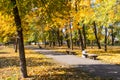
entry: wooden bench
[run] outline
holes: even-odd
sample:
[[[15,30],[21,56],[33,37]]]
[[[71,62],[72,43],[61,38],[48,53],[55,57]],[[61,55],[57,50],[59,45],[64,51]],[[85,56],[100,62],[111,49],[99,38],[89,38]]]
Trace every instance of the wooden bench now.
[[[66,53],[72,55],[76,55],[76,52],[72,51],[66,50]]]
[[[88,58],[96,60],[98,56],[99,55],[93,54],[84,54],[82,55],[86,58]]]
[[[83,54],[83,55],[86,59],[88,56],[88,54]]]
[[[98,55],[94,54],[88,54],[88,57],[95,60],[97,59]]]

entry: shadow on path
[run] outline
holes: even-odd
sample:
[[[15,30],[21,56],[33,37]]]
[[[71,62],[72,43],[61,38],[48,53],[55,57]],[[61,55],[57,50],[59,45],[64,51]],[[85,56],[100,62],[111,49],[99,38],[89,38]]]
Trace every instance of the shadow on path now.
[[[106,78],[110,80],[120,80],[120,66],[113,65],[109,64],[99,64],[95,65],[75,65],[71,67],[81,68],[80,69],[91,74],[91,76],[95,77],[95,76],[103,78]]]

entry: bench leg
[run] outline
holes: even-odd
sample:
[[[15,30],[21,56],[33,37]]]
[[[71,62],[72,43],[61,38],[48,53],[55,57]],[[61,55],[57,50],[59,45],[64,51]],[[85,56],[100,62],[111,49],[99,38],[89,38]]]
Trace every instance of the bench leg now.
[[[96,57],[93,57],[94,60],[96,60]]]

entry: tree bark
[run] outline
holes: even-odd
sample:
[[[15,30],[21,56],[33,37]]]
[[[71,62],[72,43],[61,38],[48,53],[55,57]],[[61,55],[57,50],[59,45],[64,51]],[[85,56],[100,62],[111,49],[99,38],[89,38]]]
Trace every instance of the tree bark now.
[[[43,34],[42,39],[43,37],[42,42],[44,43],[44,47],[45,49],[47,44],[46,43],[46,36],[44,34],[44,25],[43,24],[41,25],[42,31],[42,36]]]
[[[105,51],[107,51],[107,27],[105,27],[105,44],[104,42],[105,47]]]
[[[60,38],[60,46],[63,46],[63,35],[61,35]]]
[[[99,40],[97,34],[97,30],[95,21],[93,22],[94,28],[94,32],[97,43],[99,49],[101,49],[100,41]]]
[[[44,39],[44,46],[46,49],[47,44],[45,36]]]
[[[58,28],[57,30],[57,34],[58,46],[60,47],[61,46],[60,43],[60,33]]]
[[[67,44],[67,47],[70,48],[70,40],[68,38],[68,33],[66,33],[66,36],[65,36]]]
[[[83,24],[83,31],[84,43],[84,47],[86,50],[86,33],[85,28],[85,24]]]
[[[74,45],[77,46],[77,39],[74,39]]]
[[[53,47],[57,45],[56,44],[54,40],[52,43],[53,43]]]
[[[49,41],[49,47],[53,46],[52,45],[52,41]]]
[[[15,53],[17,53],[18,45],[18,38],[16,36],[15,41],[15,46],[14,44],[15,48]]]
[[[63,37],[60,37],[60,45],[63,46]]]
[[[112,40],[112,46],[114,46],[114,41],[115,39],[113,26],[111,26],[111,28],[112,34],[111,32]]]
[[[71,50],[73,50],[73,44],[72,33],[72,29],[71,31],[72,24],[70,20],[69,31],[70,29],[70,40]]]
[[[81,49],[84,50],[84,46],[82,36],[81,30],[79,29],[78,28],[78,32],[81,45]]]
[[[63,46],[63,33],[61,29],[59,33],[59,37],[60,41],[59,39],[60,43],[60,46]]]
[[[16,0],[11,0],[11,2],[14,6],[13,11],[14,18],[16,25],[18,37],[19,51],[20,62],[20,66],[22,74],[22,77],[26,78],[27,76],[28,78],[27,74],[26,61],[25,56],[24,47],[23,36],[21,24],[21,19],[19,13],[18,8],[16,4]]]
[[[68,40],[70,39],[66,40],[67,44],[67,47],[70,48],[70,40]]]
[[[52,32],[52,47],[54,48],[56,45],[56,38],[55,40],[56,35],[56,31],[54,29]]]

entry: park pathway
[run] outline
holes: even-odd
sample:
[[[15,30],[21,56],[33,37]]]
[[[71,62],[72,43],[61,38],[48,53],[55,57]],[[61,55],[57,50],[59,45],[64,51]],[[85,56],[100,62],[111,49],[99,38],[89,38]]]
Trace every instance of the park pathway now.
[[[109,64],[104,63],[98,60],[94,60],[86,58],[79,57],[74,55],[68,55],[58,52],[53,51],[55,50],[50,50],[40,49],[34,48],[29,46],[29,48],[35,51],[35,52],[39,52],[39,53],[43,54],[49,58],[51,58],[57,62],[63,64],[69,65],[74,68],[79,68],[84,71],[90,73],[92,76],[104,78],[109,78],[109,80],[120,80],[120,66]]]

